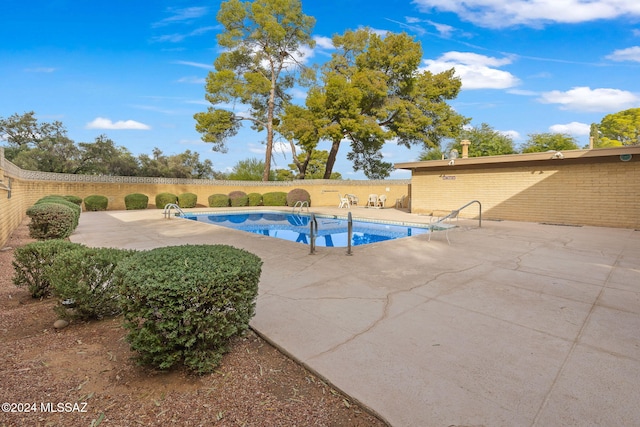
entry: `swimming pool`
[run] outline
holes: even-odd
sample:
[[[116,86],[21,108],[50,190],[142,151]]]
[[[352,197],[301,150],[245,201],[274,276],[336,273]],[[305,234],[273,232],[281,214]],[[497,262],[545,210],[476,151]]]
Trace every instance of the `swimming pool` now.
[[[304,244],[309,244],[310,238],[310,215],[279,212],[234,212],[195,214],[185,214],[184,218],[191,220],[208,223],[244,231]],[[351,245],[356,246],[418,235],[430,232],[428,228],[410,224],[373,222],[353,220]],[[316,215],[316,220],[318,225],[315,242],[315,246],[334,247],[348,247],[348,225],[347,220],[335,217]]]

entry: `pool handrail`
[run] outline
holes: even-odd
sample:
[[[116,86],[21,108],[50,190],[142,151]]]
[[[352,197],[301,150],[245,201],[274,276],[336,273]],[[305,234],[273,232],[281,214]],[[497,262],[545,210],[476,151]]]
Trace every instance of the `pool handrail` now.
[[[163,214],[165,218],[171,218],[171,209],[175,209],[180,215],[184,216],[184,212],[182,210],[177,204],[173,203],[169,203],[165,205],[164,209]]]
[[[308,201],[305,201],[297,200],[292,209],[292,213],[296,214],[296,208],[300,208],[298,210],[299,213],[302,213],[302,210],[305,206],[308,213],[309,211],[309,205]]]

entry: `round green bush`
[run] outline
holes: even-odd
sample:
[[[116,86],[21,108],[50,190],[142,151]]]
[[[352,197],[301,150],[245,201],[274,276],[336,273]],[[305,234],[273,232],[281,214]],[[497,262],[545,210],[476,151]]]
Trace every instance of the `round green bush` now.
[[[309,207],[311,204],[310,195],[308,191],[300,188],[290,190],[286,198],[288,206],[295,206],[296,202],[307,202]]]
[[[127,257],[133,255],[136,251],[110,248],[94,248],[78,247],[58,254],[51,265],[45,269],[45,275],[50,284],[53,294],[59,299],[59,303],[54,309],[61,317],[85,320],[94,319],[115,315],[120,313],[117,288],[113,279],[113,273],[118,263]]]
[[[57,239],[62,239],[68,237],[74,230],[77,224],[77,216],[73,209],[68,206],[55,202],[51,203],[43,202],[34,205],[27,209],[26,214],[32,219],[28,225],[30,237],[40,240]]]
[[[184,193],[179,195],[178,196],[178,206],[181,208],[192,208],[196,207],[197,201],[197,195],[193,193]]]
[[[54,239],[38,242],[33,242],[18,248],[14,252],[14,259],[12,263],[14,270],[13,283],[19,287],[27,287],[33,298],[47,297],[50,293],[50,283],[45,274],[45,270],[54,262],[57,256],[63,252],[83,247],[83,245],[59,239]]]
[[[144,194],[138,193],[134,193],[125,196],[124,200],[125,202],[125,206],[126,210],[132,210],[147,209],[148,205],[148,196]]]
[[[233,207],[243,207],[248,206],[249,202],[248,196],[245,192],[236,190],[237,191],[232,191],[229,195],[230,205]]]
[[[230,206],[230,201],[228,196],[224,194],[213,194],[208,197],[208,203],[209,207],[226,207]]]
[[[166,370],[179,363],[198,373],[212,372],[220,361],[230,338],[246,330],[254,313],[262,262],[259,257],[246,251],[225,245],[185,245],[159,248],[134,254],[121,262],[115,270],[124,318],[124,326],[128,331],[127,339],[133,350],[137,352],[139,363]]]
[[[283,192],[269,192],[264,194],[263,195],[263,206],[287,206],[287,193]]]
[[[106,196],[98,195],[91,195],[84,198],[85,211],[107,211],[108,199]]]
[[[249,206],[258,206],[262,205],[262,194],[258,193],[250,193],[246,196],[248,196]]]
[[[65,199],[79,206],[81,206],[83,201],[81,197],[76,196],[72,195],[65,195],[64,198]]]
[[[164,207],[168,204],[177,204],[178,200],[178,199],[177,195],[171,193],[165,192],[164,193],[160,193],[156,195],[155,200],[156,207],[159,209],[164,209]]]
[[[46,196],[42,198],[35,202],[35,204],[50,203],[57,203],[68,207],[72,209],[74,213],[75,217],[74,224],[74,229],[77,227],[81,213],[82,209],[78,204],[72,202],[61,196],[53,195],[49,195],[51,196]]]

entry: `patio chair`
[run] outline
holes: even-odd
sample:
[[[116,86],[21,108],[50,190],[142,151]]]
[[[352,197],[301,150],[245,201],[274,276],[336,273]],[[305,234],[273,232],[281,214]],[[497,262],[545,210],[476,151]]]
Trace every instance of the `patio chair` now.
[[[352,194],[346,194],[345,196],[348,198],[351,205],[357,205],[359,201],[359,199],[356,195]]]
[[[385,207],[385,203],[387,198],[386,195],[380,195],[378,198],[377,206],[383,208]]]
[[[347,195],[343,196],[339,195],[339,196],[340,201],[339,208],[346,208],[350,209],[351,205],[350,206],[350,201]]]
[[[367,207],[371,206],[372,207],[376,207],[378,202],[378,195],[376,194],[371,194],[368,196]]]

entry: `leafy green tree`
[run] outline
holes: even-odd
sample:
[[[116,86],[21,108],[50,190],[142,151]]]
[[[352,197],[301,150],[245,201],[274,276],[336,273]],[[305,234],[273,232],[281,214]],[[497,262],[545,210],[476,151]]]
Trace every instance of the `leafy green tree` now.
[[[530,137],[529,138],[522,148],[522,152],[525,153],[552,151],[573,150],[578,149],[577,140],[572,136],[567,134],[555,133],[535,133],[527,135]]]
[[[438,147],[434,147],[436,148],[432,148],[425,150],[423,150],[419,156],[418,160],[420,161],[439,160],[444,159],[444,154],[440,148]]]
[[[105,135],[99,135],[93,143],[78,143],[80,149],[79,162],[75,173],[95,175],[136,176],[139,171],[138,161],[126,148],[116,146],[114,142]]]
[[[315,150],[310,153],[304,152],[297,156],[297,162],[288,165],[291,170],[291,175],[294,177],[297,169],[299,171],[299,175],[294,178],[297,179],[324,179],[324,172],[329,154],[327,150]],[[341,173],[336,172],[332,172],[330,179],[342,179]],[[304,175],[299,168],[299,164],[304,164]]]
[[[219,55],[214,64],[216,70],[209,73],[206,86],[206,98],[212,105],[207,111],[195,114],[196,128],[202,135],[202,141],[214,143],[214,151],[226,152],[225,141],[230,137],[236,135],[243,120],[251,121],[253,129],[259,131],[266,130],[266,150],[262,180],[269,181],[274,133],[278,123],[277,118],[291,99],[286,90],[291,89],[296,81],[297,58],[302,56],[302,46],[315,46],[311,34],[315,19],[303,13],[301,0],[255,0],[251,2],[243,2],[239,0],[229,0],[222,3],[217,16],[218,21],[226,30],[218,35],[218,44],[226,51]],[[249,108],[249,116],[242,116],[222,107],[238,101]]]
[[[590,126],[590,139],[593,145],[593,148],[597,148],[601,147],[600,136],[600,132],[597,124],[593,122]]]
[[[61,122],[57,121],[50,123],[39,123],[35,116],[35,112],[31,111],[20,115],[16,113],[6,119],[0,117],[0,140],[8,141],[8,145],[5,149],[5,154],[10,161],[21,151],[35,147],[42,141],[47,140],[54,140],[60,137],[66,137],[66,130]]]
[[[228,175],[228,180],[253,181],[259,181],[263,179],[264,161],[254,158],[243,160],[241,160],[234,166],[232,171]],[[270,171],[269,181],[275,180],[276,176],[275,171]]]
[[[459,138],[446,149],[448,153],[451,149],[455,149],[462,154],[462,147],[461,140],[470,140],[469,151],[469,157],[474,157],[500,155],[513,154],[516,152],[512,138],[495,130],[487,123],[483,123],[479,126],[464,129],[460,134]]]
[[[387,34],[384,38],[367,29],[361,29],[332,37],[337,51],[323,68],[319,81],[309,90],[305,105],[306,112],[296,111],[292,116],[284,115],[283,121],[290,119],[305,119],[316,128],[318,140],[330,140],[331,146],[324,175],[325,179],[330,178],[342,140],[349,141],[351,150],[346,157],[353,162],[354,170],[363,170],[366,176],[373,179],[387,177],[392,169],[392,163],[384,162],[381,150],[386,140],[394,140],[409,148],[413,145],[419,145],[425,148],[438,146],[443,139],[455,137],[468,120],[454,111],[445,101],[456,98],[462,83],[454,75],[453,69],[435,75],[418,69],[422,58],[421,44],[406,34]]]
[[[624,146],[640,144],[640,108],[633,108],[605,116],[598,127],[600,137],[597,147]]]
[[[213,169],[211,161],[207,159],[203,163],[199,159],[199,154],[188,150],[181,154],[166,156],[157,146],[152,152],[152,156],[144,154],[139,156],[140,168],[140,176],[175,178],[204,179],[217,178],[216,174]]]

